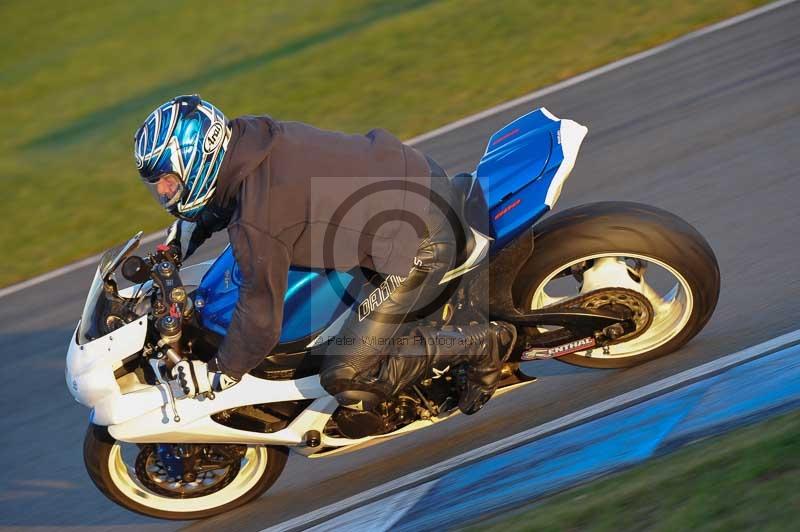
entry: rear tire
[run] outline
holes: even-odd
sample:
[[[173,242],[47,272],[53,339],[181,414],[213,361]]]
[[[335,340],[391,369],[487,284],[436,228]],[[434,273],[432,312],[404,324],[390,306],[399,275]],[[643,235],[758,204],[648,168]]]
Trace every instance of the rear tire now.
[[[689,224],[674,214],[651,206],[627,202],[602,202],[579,206],[553,215],[534,227],[534,248],[532,256],[521,269],[514,283],[513,292],[515,304],[522,309],[539,308],[532,304],[535,294],[556,272],[585,257],[608,255],[646,257],[673,269],[685,283],[692,306],[688,318],[668,341],[648,351],[618,358],[608,357],[593,358],[579,352],[559,357],[560,361],[591,368],[617,368],[633,366],[674,352],[697,334],[709,320],[717,303],[720,287],[720,273],[716,258],[707,241]]]
[[[129,466],[126,479],[121,467],[115,467],[120,443],[111,436],[106,427],[90,424],[85,437],[84,446],[84,460],[87,471],[92,481],[106,497],[129,510],[151,517],[175,520],[188,520],[205,518],[229,511],[246,503],[260,496],[275,482],[285,466],[289,450],[284,447],[251,447],[247,453],[266,461],[253,474],[253,478],[227,499],[221,495],[225,490],[236,489],[236,479],[218,492],[207,496],[190,499],[174,499],[174,510],[168,508],[173,500],[148,491],[144,486],[138,485]],[[132,496],[125,491],[136,494]]]

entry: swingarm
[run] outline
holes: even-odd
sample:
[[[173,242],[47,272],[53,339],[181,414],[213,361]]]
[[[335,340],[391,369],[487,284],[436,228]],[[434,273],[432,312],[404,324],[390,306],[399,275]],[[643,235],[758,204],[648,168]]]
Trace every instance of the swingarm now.
[[[626,317],[623,312],[574,308],[554,310],[543,309],[526,312],[507,313],[496,318],[512,323],[518,328],[517,346],[512,353],[509,362],[513,363],[523,361],[554,358],[578,351],[583,351],[597,347],[602,348],[623,337],[636,332],[636,324],[634,320]]]

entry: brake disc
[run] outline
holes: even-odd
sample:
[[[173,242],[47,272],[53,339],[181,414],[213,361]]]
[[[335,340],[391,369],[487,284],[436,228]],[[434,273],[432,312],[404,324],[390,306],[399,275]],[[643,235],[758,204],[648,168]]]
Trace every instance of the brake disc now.
[[[196,475],[195,479],[190,482],[183,479],[171,477],[166,466],[157,453],[155,445],[145,445],[140,451],[136,459],[135,468],[136,476],[143,486],[157,494],[173,498],[185,499],[205,496],[218,491],[230,484],[238,474],[241,466],[241,459],[223,462],[217,462],[212,465],[219,465],[217,469],[210,470],[208,464],[204,464],[202,458],[197,459],[197,465],[206,470]],[[213,451],[215,446],[208,446],[207,452],[213,457],[225,459],[225,453],[215,457]]]

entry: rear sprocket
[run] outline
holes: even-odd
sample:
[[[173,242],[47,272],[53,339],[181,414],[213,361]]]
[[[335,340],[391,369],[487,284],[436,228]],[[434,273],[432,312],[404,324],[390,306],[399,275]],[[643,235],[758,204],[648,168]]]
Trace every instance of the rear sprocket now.
[[[634,330],[613,340],[609,344],[622,342],[630,340],[644,333],[653,322],[654,309],[649,300],[642,294],[630,289],[614,287],[598,289],[553,306],[555,308],[573,309],[578,308],[597,311],[608,311],[618,313],[627,320],[632,320],[636,326]]]

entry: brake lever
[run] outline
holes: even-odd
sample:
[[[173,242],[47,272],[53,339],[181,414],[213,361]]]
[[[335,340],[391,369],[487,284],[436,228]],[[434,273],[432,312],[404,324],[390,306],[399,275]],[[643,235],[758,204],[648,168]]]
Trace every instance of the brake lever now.
[[[169,381],[165,380],[161,373],[161,366],[164,365],[163,359],[155,358],[150,358],[149,363],[159,383],[164,385],[173,414],[173,419],[176,423],[180,422],[180,417],[177,410],[176,403],[172,388]]]

